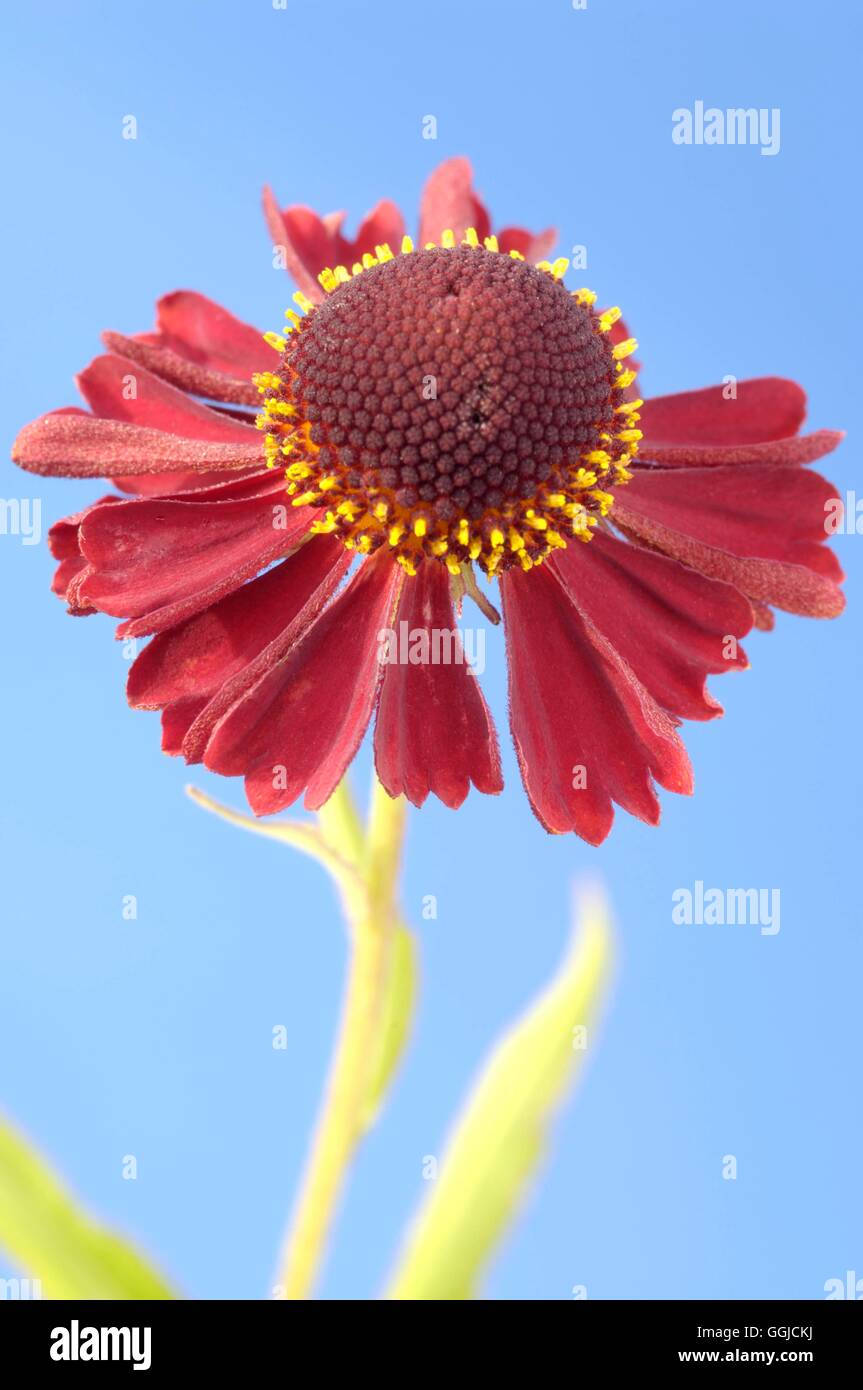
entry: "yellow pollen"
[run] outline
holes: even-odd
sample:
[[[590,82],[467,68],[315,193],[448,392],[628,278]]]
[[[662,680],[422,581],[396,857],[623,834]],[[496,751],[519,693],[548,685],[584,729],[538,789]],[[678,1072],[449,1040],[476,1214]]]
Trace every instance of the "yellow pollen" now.
[[[629,338],[615,345],[612,350],[613,357],[618,361],[631,355],[637,348],[638,344],[636,338]]]
[[[613,385],[614,389],[626,389],[635,381],[637,373],[631,369],[623,369],[615,378]]]

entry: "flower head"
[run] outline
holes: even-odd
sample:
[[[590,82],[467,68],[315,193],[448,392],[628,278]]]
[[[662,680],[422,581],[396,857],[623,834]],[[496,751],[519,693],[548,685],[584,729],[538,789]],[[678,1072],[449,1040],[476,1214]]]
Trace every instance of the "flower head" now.
[[[600,311],[590,290],[565,287],[566,260],[546,261],[551,239],[514,229],[495,238],[463,159],[443,165],[427,187],[416,250],[393,204],[379,204],[351,244],[342,234],[342,218],[264,202],[269,225],[300,288],[283,332],[261,335],[200,295],[181,291],[159,302],[156,332],[131,338],[105,334],[107,348],[78,378],[87,406],[46,415],[20,433],[13,457],[34,472],[111,478],[120,490],[52,528],[51,545],[60,563],[54,585],[74,613],[105,612],[122,618],[118,636],[153,636],[129,673],[129,703],[163,710],[164,748],[225,774],[244,774],[250,803],[259,814],[280,810],[302,793],[312,809],[331,795],[376,713],[375,760],[384,788],[420,804],[430,791],[457,807],[472,784],[490,794],[502,787],[495,728],[456,631],[454,607],[471,595],[493,622],[499,617],[476,576],[500,581],[510,674],[510,722],[526,791],[543,825],[600,843],[611,827],[614,802],[652,824],[660,814],[654,784],[688,793],[693,779],[677,725],[722,713],[704,686],[707,675],[748,665],[738,640],[753,626],[770,627],[773,607],[824,618],[841,612],[840,567],[823,543],[832,487],[803,466],[833,449],[841,436],[829,430],[800,436],[805,396],[793,382],[770,378],[646,401],[638,398],[632,341],[617,308]],[[412,635],[406,659],[382,659],[381,636],[396,631]],[[446,634],[444,660],[430,655]]]

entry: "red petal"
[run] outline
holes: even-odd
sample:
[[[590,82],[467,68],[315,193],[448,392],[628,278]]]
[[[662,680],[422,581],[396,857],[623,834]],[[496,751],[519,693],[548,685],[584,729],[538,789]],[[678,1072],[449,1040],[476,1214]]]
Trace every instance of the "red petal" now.
[[[51,583],[51,591],[61,598],[68,600],[70,586],[86,567],[86,561],[79,553],[62,559],[56,567]],[[76,610],[91,613],[97,611],[91,607],[84,610]]]
[[[204,471],[197,473],[157,473],[152,475],[128,476],[112,479],[114,485],[124,494],[141,497],[169,497],[174,500],[218,500],[260,495],[284,488],[284,480],[276,487],[279,474],[262,466],[228,471]]]
[[[80,525],[89,513],[95,508],[123,500],[109,493],[79,512],[60,519],[51,526],[47,536],[50,552],[57,560],[81,555],[79,540]]]
[[[256,328],[241,321],[224,308],[205,296],[194,291],[180,290],[162,297],[157,303],[157,332],[161,345],[205,367],[228,376],[247,380],[266,365],[268,353],[261,332]]]
[[[481,240],[490,234],[491,222],[485,206],[475,193],[472,184],[472,166],[466,157],[456,157],[443,162],[430,176],[425,186],[421,200],[419,243],[421,247],[430,241],[439,242],[443,231],[450,228],[459,242],[469,227],[474,227]]]
[[[80,527],[84,519],[94,508],[119,502],[120,498],[114,495],[107,495],[79,512],[61,519],[54,523],[49,530],[47,539],[51,553],[59,562],[52,579],[51,588],[53,593],[67,601],[70,613],[80,616],[98,611],[89,605],[79,606],[77,602],[77,590],[90,568],[80,550]]]
[[[215,727],[299,641],[326,605],[350,568],[351,556],[347,550],[325,536],[309,542],[286,562],[301,567],[293,575],[295,589],[291,606],[284,609],[281,630],[244,668],[228,678],[190,723],[183,739],[181,750],[188,763],[200,762]]]
[[[695,444],[669,445],[656,443],[646,438],[639,443],[639,459],[661,465],[666,468],[765,466],[796,466],[808,464],[833,451],[844,438],[842,431],[820,430],[810,434],[752,443],[699,445]]]
[[[508,253],[515,249],[529,262],[536,263],[549,257],[558,239],[558,234],[555,228],[550,228],[541,233],[535,235],[523,229],[509,226],[498,233],[498,241],[501,252]]]
[[[299,205],[280,210],[269,187],[263,189],[263,205],[265,218],[274,246],[282,249],[287,269],[298,286],[314,304],[321,302],[326,295],[317,279],[320,270],[339,262],[339,257],[334,254],[334,235],[312,209]]]
[[[121,625],[117,635],[142,635],[172,626],[208,606],[284,554],[288,553],[304,535],[314,514],[307,507],[288,512],[286,529],[275,528],[272,503],[264,497],[250,500],[222,502],[200,502],[147,499],[94,509],[86,516],[80,531],[81,549],[94,570],[83,586],[82,597],[104,612],[134,620]]]
[[[131,338],[108,330],[102,334],[102,341],[110,350],[142,365],[155,375],[185,391],[217,401],[256,406],[260,404],[260,394],[249,378],[235,377],[202,365],[167,347],[160,345],[157,334]],[[256,371],[274,369],[278,360],[276,351],[262,340]]]
[[[153,709],[168,707],[163,720],[165,751],[178,752],[190,728],[218,692],[222,692],[240,673],[247,672],[247,681],[232,692],[232,697],[208,724],[208,735],[216,721],[270,666],[254,661],[264,650],[272,648],[330,576],[339,559],[348,554],[326,537],[317,537],[281,563],[177,627],[155,636],[131,667],[126,694],[132,708]]]
[[[801,387],[791,380],[775,377],[765,377],[736,382],[736,396],[732,399],[726,398],[727,386],[715,386],[699,390],[651,398],[642,407],[640,425],[646,440],[671,445],[734,445],[776,440],[797,434],[806,415],[806,396]]]
[[[115,477],[190,471],[233,470],[259,467],[263,458],[260,440],[250,435],[250,442],[203,442],[124,422],[63,413],[51,413],[43,416],[23,428],[13,446],[12,455],[15,462],[28,471],[45,475],[81,477]]]
[[[305,806],[316,810],[332,793],[357,750],[371,718],[382,670],[378,657],[378,632],[390,625],[404,574],[386,551],[361,564],[350,584],[321,614],[299,642],[217,725],[203,757],[207,767],[227,775],[246,774],[246,792],[254,812],[265,815],[290,805],[305,788]]]
[[[661,711],[608,641],[580,615],[552,570],[546,565],[526,575],[510,570],[501,578],[509,665],[510,721],[525,788],[536,815],[552,834],[573,830],[594,845],[606,838],[613,820],[613,801],[647,823],[658,823],[659,809],[651,778],[673,791],[688,793],[692,788],[691,768],[671,718]]]
[[[207,697],[189,697],[167,707],[162,713],[162,738],[161,743],[162,751],[172,756],[178,756],[182,753],[183,743],[189,729],[199,714],[207,707]]]
[[[243,668],[287,627],[338,558],[331,538],[317,537],[301,547],[299,551],[184,623],[153,638],[130,669],[126,695],[132,708],[158,709],[191,695],[210,695]]]
[[[385,664],[374,739],[376,768],[381,782],[391,796],[405,795],[414,805],[421,806],[431,791],[452,809],[462,805],[472,782],[482,792],[496,794],[503,788],[496,734],[476,677],[466,663],[451,601],[448,571],[437,562],[422,563],[417,576],[405,582],[393,629],[399,659]],[[414,665],[409,659],[412,640],[414,653],[426,658]],[[428,649],[423,653],[419,633],[427,633]],[[441,646],[443,634],[451,645]],[[381,654],[387,655],[387,646],[380,646]],[[445,659],[434,662],[434,652]]]
[[[754,625],[758,630],[767,631],[772,631],[775,626],[775,615],[769,606],[758,601],[759,600],[750,599],[754,617]]]
[[[68,565],[67,575],[68,583],[65,596],[67,604],[67,612],[72,616],[82,616],[91,614],[96,611],[92,606],[80,597],[81,588],[91,572],[91,567],[83,561],[77,569],[73,569],[72,561],[61,562],[61,567]]]
[[[604,634],[659,705],[678,717],[702,720],[721,714],[722,708],[705,689],[706,675],[748,666],[745,654],[735,641],[752,628],[752,612],[749,602],[734,587],[711,580],[664,556],[596,530],[589,544],[572,543],[550,561],[580,612]]]
[[[845,603],[835,583],[835,562],[823,562],[825,505],[836,495],[833,487],[817,474],[778,466],[751,466],[743,470],[717,467],[679,472],[639,469],[615,501],[614,521],[629,533],[711,577],[730,582],[750,596],[783,609],[819,617],[837,616]]]
[[[349,268],[366,253],[373,253],[376,245],[387,242],[393,251],[398,251],[404,229],[404,220],[398,207],[389,200],[382,200],[362,220],[355,239],[346,238],[341,231],[345,216],[343,212],[329,214],[323,218],[306,206],[296,205],[280,210],[270,189],[265,187],[263,197],[265,218],[275,246],[282,249],[287,268],[298,285],[314,303],[321,302],[325,296],[317,277],[324,268],[344,264]]]
[[[391,200],[381,200],[372,211],[367,214],[360,224],[356,237],[346,248],[351,261],[342,263],[350,265],[362,258],[364,253],[374,253],[375,245],[387,243],[394,253],[398,253],[405,229],[404,218],[399,208]]]
[[[253,422],[244,423],[207,407],[127,358],[111,354],[98,356],[75,378],[79,389],[94,414],[102,418],[129,422],[192,439],[220,442],[258,443]]]

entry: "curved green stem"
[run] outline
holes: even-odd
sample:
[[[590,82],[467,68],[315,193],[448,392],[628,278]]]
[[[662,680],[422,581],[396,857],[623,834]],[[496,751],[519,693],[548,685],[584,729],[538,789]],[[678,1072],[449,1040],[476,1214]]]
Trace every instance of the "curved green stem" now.
[[[350,917],[350,956],[341,1022],[324,1098],[282,1260],[278,1284],[279,1297],[296,1300],[310,1298],[345,1181],[346,1172],[364,1128],[370,1090],[386,1024],[394,939],[398,928],[395,899],[395,886],[404,835],[405,802],[393,800],[375,783],[368,829],[363,842],[356,840],[356,821],[348,802],[339,800],[322,819],[323,829],[340,826],[340,840],[361,853],[358,867],[366,888]]]

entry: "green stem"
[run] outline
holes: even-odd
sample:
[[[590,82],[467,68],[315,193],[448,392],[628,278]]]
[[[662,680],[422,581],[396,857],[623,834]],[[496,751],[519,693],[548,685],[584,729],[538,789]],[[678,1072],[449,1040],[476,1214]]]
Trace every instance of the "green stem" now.
[[[405,806],[403,800],[393,800],[376,784],[359,866],[367,889],[350,916],[350,956],[341,1022],[322,1107],[285,1248],[278,1281],[280,1297],[297,1301],[311,1297],[344,1184],[347,1170],[363,1129],[363,1120],[385,1020],[393,941],[396,929],[395,888],[405,826]],[[352,809],[343,799],[330,809],[325,819],[354,831],[350,838],[358,849]]]

